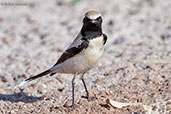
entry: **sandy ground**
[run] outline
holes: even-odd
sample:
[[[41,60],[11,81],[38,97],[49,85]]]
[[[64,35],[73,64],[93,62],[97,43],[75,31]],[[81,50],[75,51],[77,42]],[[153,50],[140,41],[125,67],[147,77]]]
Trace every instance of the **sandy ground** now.
[[[49,1],[37,0],[38,1],[30,0],[23,1],[13,0],[0,0],[0,86],[0,113],[5,114],[58,114],[64,114],[68,113],[75,114],[143,114],[171,114],[171,46],[171,0],[100,0],[77,0],[73,1],[65,0],[53,0]],[[76,100],[77,108],[74,110],[70,108],[71,102],[71,85],[72,75],[62,74],[57,74],[52,77],[47,76],[29,83],[22,88],[15,87],[19,82],[48,68],[54,64],[60,55],[72,41],[79,31],[82,25],[82,19],[85,12],[93,9],[100,11],[103,16],[103,31],[108,37],[105,54],[97,66],[86,74],[85,79],[91,95],[95,100],[91,102],[86,101],[84,87],[78,75],[76,81]],[[109,98],[118,102],[129,103],[141,103],[147,106],[146,108],[140,105],[124,107],[120,109],[109,106],[105,101]],[[21,3],[25,3],[23,6]]]

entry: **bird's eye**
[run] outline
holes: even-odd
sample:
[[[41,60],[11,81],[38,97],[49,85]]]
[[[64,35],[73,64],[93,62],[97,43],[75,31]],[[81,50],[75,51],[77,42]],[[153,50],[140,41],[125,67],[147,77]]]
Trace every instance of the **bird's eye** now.
[[[100,21],[102,21],[102,19],[103,18],[99,17],[95,20]]]
[[[83,21],[85,22],[89,22],[91,20],[89,18],[85,17]]]

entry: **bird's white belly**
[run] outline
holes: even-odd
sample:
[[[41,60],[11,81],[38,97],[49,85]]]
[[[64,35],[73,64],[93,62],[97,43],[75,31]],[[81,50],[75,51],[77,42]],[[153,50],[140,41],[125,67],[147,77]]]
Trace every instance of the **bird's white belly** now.
[[[103,50],[90,50],[89,52],[85,52],[85,51],[77,55],[76,56],[69,59],[64,62],[62,66],[65,73],[82,73],[86,72],[96,65],[96,64],[102,55],[103,54]]]

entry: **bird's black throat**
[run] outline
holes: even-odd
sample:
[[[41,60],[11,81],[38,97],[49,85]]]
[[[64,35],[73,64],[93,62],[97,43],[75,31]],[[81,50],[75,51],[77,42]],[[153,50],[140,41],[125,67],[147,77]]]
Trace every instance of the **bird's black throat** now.
[[[83,37],[87,37],[91,39],[94,38],[98,37],[102,35],[102,31],[101,24],[84,24],[81,30],[81,34]]]

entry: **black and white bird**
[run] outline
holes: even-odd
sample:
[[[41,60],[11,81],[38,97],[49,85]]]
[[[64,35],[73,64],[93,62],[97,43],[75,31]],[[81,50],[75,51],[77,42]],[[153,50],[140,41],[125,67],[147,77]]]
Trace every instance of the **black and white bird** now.
[[[69,47],[64,52],[58,60],[56,64],[47,70],[41,73],[27,79],[20,83],[19,86],[23,86],[24,84],[41,77],[49,74],[51,76],[57,73],[61,73],[72,74],[74,75],[72,81],[72,105],[75,109],[74,96],[74,87],[75,81],[74,83],[75,77],[75,76],[81,74],[81,79],[84,85],[85,90],[87,95],[88,100],[91,100],[90,96],[88,91],[83,77],[85,73],[94,67],[102,56],[104,52],[104,44],[105,46],[107,40],[107,36],[102,32],[102,18],[100,13],[96,11],[90,11],[86,13],[84,18],[83,21],[83,25],[80,32]]]

